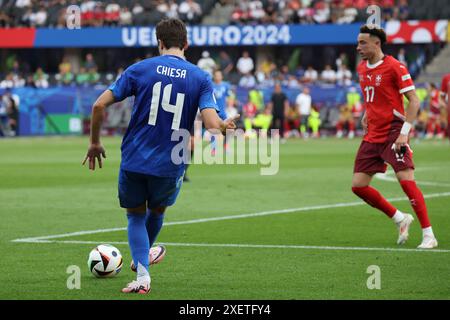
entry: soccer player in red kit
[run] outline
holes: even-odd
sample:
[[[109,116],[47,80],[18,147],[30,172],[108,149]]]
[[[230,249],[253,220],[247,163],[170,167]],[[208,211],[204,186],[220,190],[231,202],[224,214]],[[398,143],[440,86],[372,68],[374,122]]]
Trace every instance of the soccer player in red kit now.
[[[374,174],[386,172],[387,164],[392,166],[403,190],[408,197],[422,227],[423,233],[423,241],[417,248],[428,249],[435,248],[438,244],[431,227],[424,198],[414,179],[414,164],[412,160],[412,152],[408,144],[409,133],[419,110],[420,103],[415,91],[415,87],[407,68],[397,60],[391,56],[384,55],[381,47],[386,41],[386,34],[384,30],[377,27],[364,25],[359,31],[357,50],[363,60],[357,67],[360,84],[364,97],[365,113],[362,119],[362,123],[365,133],[363,140],[356,156],[352,184],[352,191],[370,205],[380,210],[393,220],[397,226],[399,234],[397,244],[404,244],[407,240],[410,226],[414,219],[412,215],[404,213],[397,209],[382,196],[377,190],[369,185]],[[409,99],[409,106],[405,115],[403,100],[403,94]]]
[[[447,135],[450,140],[450,73],[443,76],[441,87],[441,93],[442,103],[447,110]]]
[[[441,132],[441,112],[440,97],[440,93],[435,84],[431,82],[429,91],[430,95],[429,116],[427,127],[427,138],[432,138],[436,132],[437,137],[442,138],[443,136]]]

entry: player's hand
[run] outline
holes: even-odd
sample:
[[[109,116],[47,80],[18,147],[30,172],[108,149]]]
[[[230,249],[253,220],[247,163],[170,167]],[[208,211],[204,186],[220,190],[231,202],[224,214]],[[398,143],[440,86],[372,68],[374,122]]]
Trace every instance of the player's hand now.
[[[102,143],[97,143],[99,144],[91,144],[88,149],[87,154],[83,162],[82,161],[82,165],[85,165],[86,161],[89,160],[89,169],[91,170],[95,170],[96,163],[96,159],[97,159],[99,167],[100,168],[102,168],[102,157],[106,159],[106,155],[105,150],[101,144]]]
[[[393,146],[393,149],[395,149],[396,153],[400,154],[404,154],[405,153],[408,146],[408,136],[406,135],[400,134]]]
[[[236,126],[235,121],[240,118],[240,114],[238,114],[234,116],[226,119],[226,120],[223,121],[223,124],[222,133],[226,134],[225,133],[228,128],[229,129],[236,129]]]

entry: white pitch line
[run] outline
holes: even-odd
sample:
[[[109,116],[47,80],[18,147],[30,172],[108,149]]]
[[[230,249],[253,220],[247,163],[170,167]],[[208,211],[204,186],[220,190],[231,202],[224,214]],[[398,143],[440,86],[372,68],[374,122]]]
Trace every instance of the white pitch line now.
[[[450,187],[450,184],[442,183],[438,182],[422,181],[416,180],[417,184],[426,186],[445,187]],[[389,176],[390,173],[389,172],[387,173],[380,173],[375,175],[376,178],[383,181],[394,182],[398,182],[397,178]]]
[[[239,219],[271,215],[275,215],[289,213],[306,212],[315,210],[328,209],[365,205],[365,202],[359,201],[355,202],[339,203],[325,205],[320,205],[286,209],[267,211],[246,214],[215,217],[180,221],[168,222],[163,225],[165,226],[194,224],[214,221],[218,221]],[[54,239],[93,234],[127,230],[124,228],[111,228],[109,229],[104,229],[81,231],[69,233],[36,237],[24,238],[11,240],[12,242],[29,243],[43,243],[50,239]],[[431,198],[446,197],[450,196],[450,192],[446,192],[442,193],[436,193],[424,195],[424,198]],[[388,199],[388,201],[392,202],[410,200],[406,197],[400,197]]]
[[[292,249],[315,250],[347,251],[375,251],[398,252],[416,252],[425,253],[429,252],[436,253],[450,253],[450,250],[444,249],[421,249],[391,248],[363,247],[353,247],[331,246],[317,246],[295,245],[275,245],[253,244],[227,244],[205,243],[178,243],[162,242],[164,243],[159,243],[167,246],[180,247],[210,247],[233,248],[244,248],[267,249]],[[67,240],[41,240],[36,243],[76,244],[87,244],[98,245],[99,241],[89,241]],[[103,243],[114,245],[128,245],[128,243],[123,241],[103,241]]]

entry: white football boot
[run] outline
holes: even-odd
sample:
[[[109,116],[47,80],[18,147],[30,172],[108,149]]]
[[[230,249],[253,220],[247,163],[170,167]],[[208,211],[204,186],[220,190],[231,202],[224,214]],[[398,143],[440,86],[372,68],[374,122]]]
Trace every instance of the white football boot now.
[[[132,281],[131,283],[127,284],[128,285],[124,288],[122,290],[123,293],[131,293],[146,294],[150,292],[151,291],[150,282],[151,281]]]
[[[150,247],[149,254],[149,261],[150,265],[153,265],[158,263],[162,261],[166,254],[166,250],[164,246],[160,245],[158,245],[151,248]],[[133,260],[132,259],[130,267],[133,272],[136,272],[137,270],[134,264]]]
[[[410,214],[404,214],[405,218],[399,223],[397,225],[398,231],[399,229],[399,236],[396,244],[400,245],[404,244],[408,239],[409,235],[409,230],[410,226],[414,220],[413,216]]]
[[[433,236],[430,236],[426,235],[425,237],[424,235],[422,242],[417,248],[422,249],[432,249],[437,247],[438,245],[437,239]]]

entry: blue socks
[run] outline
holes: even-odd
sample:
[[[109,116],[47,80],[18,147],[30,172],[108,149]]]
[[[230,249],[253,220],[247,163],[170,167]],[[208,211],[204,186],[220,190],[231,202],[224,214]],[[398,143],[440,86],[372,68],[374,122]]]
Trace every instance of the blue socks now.
[[[147,209],[147,213],[145,217],[145,223],[149,241],[149,245],[151,249],[162,227],[164,218],[164,214],[152,213],[150,209]]]
[[[128,224],[128,240],[132,256],[134,263],[138,270],[138,278],[144,278],[149,277],[148,269],[149,265],[149,252],[150,246],[145,223],[146,218],[146,214],[140,213],[135,213],[127,212]]]

